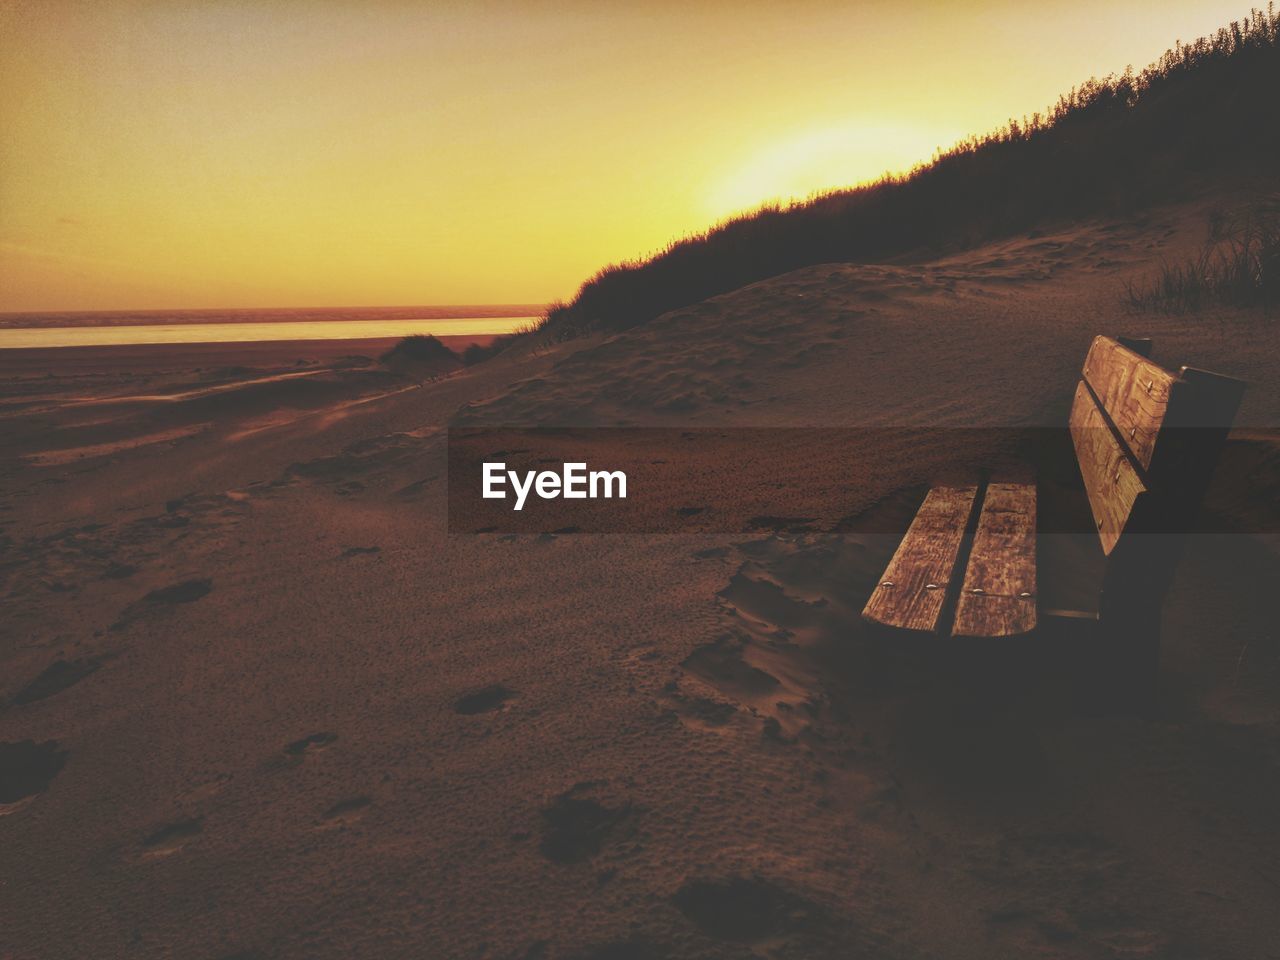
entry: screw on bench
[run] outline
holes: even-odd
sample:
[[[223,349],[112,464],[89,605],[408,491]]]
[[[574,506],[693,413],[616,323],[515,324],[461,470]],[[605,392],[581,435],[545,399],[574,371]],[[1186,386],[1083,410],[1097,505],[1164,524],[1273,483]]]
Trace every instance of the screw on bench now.
[[[985,594],[984,589],[980,588],[971,588],[971,594],[976,594],[980,595]]]
[[[938,585],[935,583],[928,583],[924,586],[926,590],[934,590],[938,589]]]
[[[893,587],[895,584],[891,581],[883,581],[880,585],[883,587]]]

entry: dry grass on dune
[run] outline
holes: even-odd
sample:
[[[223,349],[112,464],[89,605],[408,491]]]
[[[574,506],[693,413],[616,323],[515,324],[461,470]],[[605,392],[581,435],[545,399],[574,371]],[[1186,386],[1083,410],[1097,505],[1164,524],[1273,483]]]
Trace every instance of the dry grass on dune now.
[[[571,302],[554,304],[544,317],[539,336],[553,342],[596,330],[619,330],[762,279],[817,263],[881,260],[913,251],[971,247],[988,240],[1084,216],[1123,213],[1186,196],[1189,190],[1255,177],[1275,178],[1274,158],[1280,147],[1280,16],[1271,6],[1193,43],[1177,45],[1144,71],[1089,80],[1062,97],[1053,108],[986,135],[970,137],[903,176],[888,176],[871,185],[838,191],[786,207],[766,206],[674,243],[653,258],[611,265],[583,284]]]
[[[1273,200],[1257,205],[1234,217],[1217,211],[1211,218],[1208,239],[1196,255],[1180,261],[1163,263],[1156,278],[1142,283],[1129,283],[1126,288],[1128,305],[1140,311],[1193,312],[1213,304],[1241,307],[1258,307],[1270,312],[1280,305],[1280,205]]]

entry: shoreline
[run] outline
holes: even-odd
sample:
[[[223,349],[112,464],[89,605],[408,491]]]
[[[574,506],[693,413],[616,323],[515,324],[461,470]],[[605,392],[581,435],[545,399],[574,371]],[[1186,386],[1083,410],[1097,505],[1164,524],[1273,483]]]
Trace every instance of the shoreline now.
[[[536,322],[533,316],[510,317],[398,320],[278,322],[133,325],[106,325],[98,327],[29,327],[0,329],[0,349],[53,348],[104,346],[182,345],[205,343],[289,342],[293,341],[399,339],[414,335],[430,335],[438,338],[457,337],[497,336],[515,332]]]
[[[274,323],[301,323],[325,321],[356,322],[373,322],[403,320],[437,321],[516,318],[541,314],[546,308],[546,304],[530,303],[505,304],[303,307],[229,308],[171,308],[151,310],[29,311],[9,311],[0,313],[0,330],[84,328],[132,326],[227,324],[267,322]]]

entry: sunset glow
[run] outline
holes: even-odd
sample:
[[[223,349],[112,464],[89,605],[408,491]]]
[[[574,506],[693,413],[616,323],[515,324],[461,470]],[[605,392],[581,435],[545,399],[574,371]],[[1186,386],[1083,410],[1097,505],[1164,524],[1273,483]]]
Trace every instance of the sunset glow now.
[[[799,17],[795,5],[646,3],[624,11],[591,4],[175,3],[3,3],[0,14],[0,310],[541,301],[570,296],[581,281],[608,262],[646,255],[672,239],[763,201],[792,198],[906,169],[959,138],[1046,107],[1077,81],[1151,61],[1177,38],[1190,39],[1246,12],[1247,4],[1196,0],[1118,4],[1092,0],[1055,11],[1027,4],[867,3],[837,11],[818,4]]]

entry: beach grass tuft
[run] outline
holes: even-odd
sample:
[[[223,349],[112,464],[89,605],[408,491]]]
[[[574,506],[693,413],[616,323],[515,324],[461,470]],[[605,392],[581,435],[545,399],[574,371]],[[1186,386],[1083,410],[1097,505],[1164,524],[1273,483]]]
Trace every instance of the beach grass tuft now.
[[[1211,218],[1208,238],[1198,255],[1180,262],[1164,263],[1156,277],[1145,283],[1132,283],[1126,286],[1126,303],[1135,310],[1174,313],[1196,312],[1214,304],[1248,308],[1259,307],[1269,311],[1280,307],[1280,206],[1269,204],[1252,207],[1235,216],[1218,213]]]

